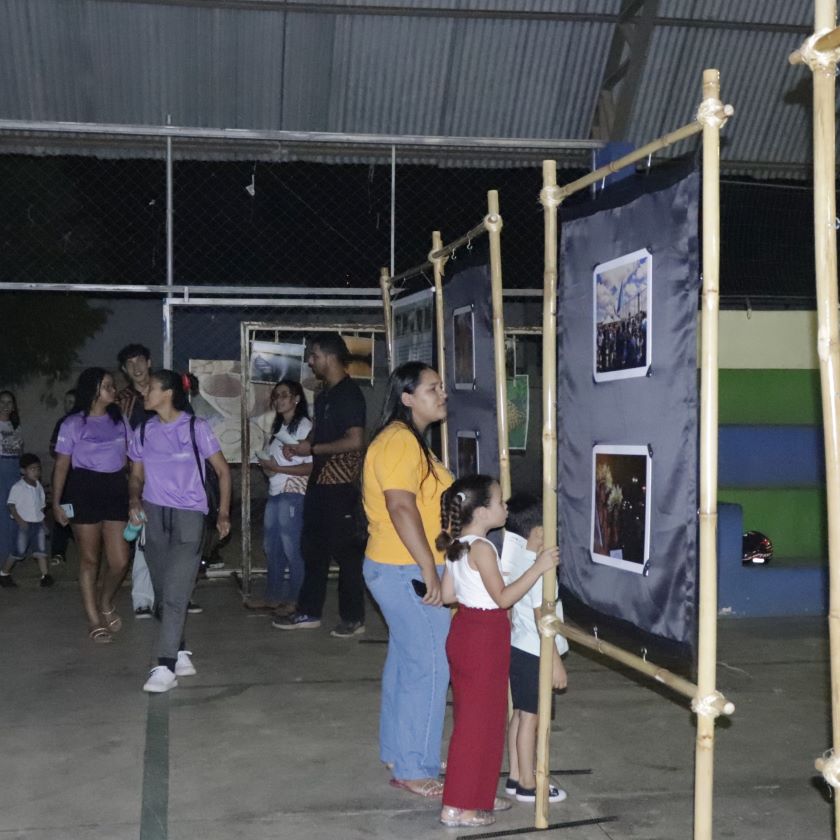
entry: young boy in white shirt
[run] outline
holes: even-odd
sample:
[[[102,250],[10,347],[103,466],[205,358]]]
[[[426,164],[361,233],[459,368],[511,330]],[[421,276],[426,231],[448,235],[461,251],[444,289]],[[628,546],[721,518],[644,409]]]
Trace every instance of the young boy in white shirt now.
[[[21,479],[12,486],[7,501],[9,515],[14,519],[16,526],[15,541],[12,552],[0,572],[0,587],[13,588],[17,586],[11,574],[14,565],[30,554],[36,559],[41,573],[40,586],[45,587],[53,586],[54,581],[48,570],[46,547],[46,534],[44,523],[45,492],[40,482],[41,472],[41,462],[35,454],[25,453],[20,458]]]
[[[511,610],[511,646],[510,683],[513,711],[508,730],[508,746],[510,773],[505,785],[505,792],[520,802],[533,803],[536,799],[536,785],[535,768],[539,673],[540,636],[537,625],[542,598],[542,578],[532,588]],[[506,581],[515,580],[532,564],[543,547],[542,507],[538,497],[521,492],[509,498],[505,539],[502,554],[502,574]],[[552,687],[556,690],[566,689],[567,677],[561,655],[569,649],[565,637],[557,635],[553,652]],[[556,803],[566,799],[566,792],[551,783],[549,789],[549,802]],[[562,619],[562,606],[558,600],[557,613]]]

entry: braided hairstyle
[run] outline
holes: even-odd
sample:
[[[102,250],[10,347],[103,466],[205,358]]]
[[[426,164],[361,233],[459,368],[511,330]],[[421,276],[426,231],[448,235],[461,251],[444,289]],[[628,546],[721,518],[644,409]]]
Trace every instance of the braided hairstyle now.
[[[477,508],[489,506],[493,487],[497,482],[491,476],[476,474],[459,478],[441,495],[441,531],[435,542],[437,550],[445,552],[446,559],[454,562],[465,554],[468,547],[458,539],[464,526],[470,524]]]

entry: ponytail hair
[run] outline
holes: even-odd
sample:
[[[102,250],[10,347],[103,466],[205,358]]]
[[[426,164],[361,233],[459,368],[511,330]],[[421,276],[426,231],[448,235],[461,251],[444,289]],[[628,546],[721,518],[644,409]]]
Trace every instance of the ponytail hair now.
[[[172,392],[172,404],[173,408],[179,411],[190,411],[189,397],[191,384],[187,374],[181,374],[175,371],[167,369],[158,369],[150,374],[150,378],[156,380],[160,385],[162,390]]]
[[[435,541],[435,546],[438,551],[443,551],[447,560],[456,561],[467,551],[467,545],[459,540],[462,528],[472,522],[476,509],[490,505],[492,488],[497,481],[490,476],[478,474],[463,477],[455,481],[441,496],[441,531]]]

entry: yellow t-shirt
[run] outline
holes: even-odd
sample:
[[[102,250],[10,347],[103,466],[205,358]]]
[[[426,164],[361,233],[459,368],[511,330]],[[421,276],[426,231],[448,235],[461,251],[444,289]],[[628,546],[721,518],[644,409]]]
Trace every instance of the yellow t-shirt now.
[[[379,563],[395,565],[409,565],[415,562],[396,531],[386,507],[384,494],[386,490],[404,490],[414,494],[427,539],[437,564],[443,564],[443,555],[435,549],[434,542],[441,529],[440,516],[440,499],[442,494],[454,481],[446,468],[433,456],[434,472],[427,476],[427,461],[418,442],[410,430],[402,422],[394,422],[385,428],[368,447],[363,468],[363,489],[369,536],[366,551],[367,557]]]

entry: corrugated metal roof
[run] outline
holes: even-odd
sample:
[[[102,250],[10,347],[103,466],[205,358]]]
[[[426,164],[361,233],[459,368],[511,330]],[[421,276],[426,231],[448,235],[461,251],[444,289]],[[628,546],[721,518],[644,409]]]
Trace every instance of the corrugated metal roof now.
[[[588,139],[621,0],[463,0],[331,0],[319,3],[302,0],[204,2],[103,0],[5,0],[0,11],[0,118],[34,121],[67,121],[159,126],[170,120],[180,126],[367,133]],[[768,0],[734,3],[729,0],[661,0],[625,139],[640,144],[693,119],[700,97],[700,73],[707,66],[721,69],[723,98],[736,106],[736,117],[726,130],[723,157],[730,170],[766,177],[803,175],[810,158],[810,72],[788,66],[787,55],[800,45],[812,19],[812,0]],[[197,156],[240,156],[208,143]]]

